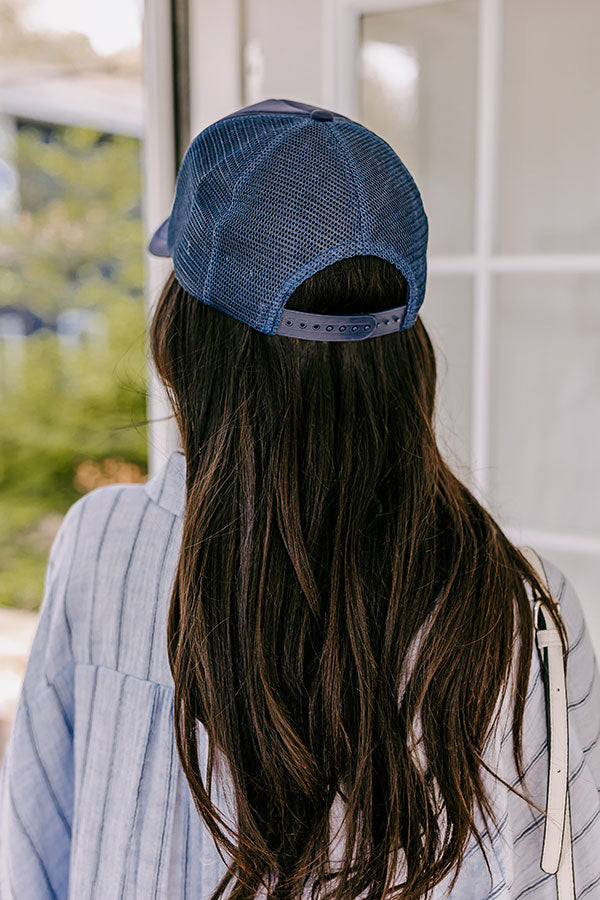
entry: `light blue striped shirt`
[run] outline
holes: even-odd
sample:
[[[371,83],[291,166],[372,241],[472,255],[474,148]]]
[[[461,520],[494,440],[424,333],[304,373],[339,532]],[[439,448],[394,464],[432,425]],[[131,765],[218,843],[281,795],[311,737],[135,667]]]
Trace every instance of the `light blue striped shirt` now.
[[[197,812],[179,762],[173,732],[173,684],[166,651],[166,619],[180,545],[185,494],[185,457],[175,450],[157,474],[142,485],[110,485],[81,497],[68,511],[50,553],[39,620],[0,777],[0,900],[152,900],[199,900],[210,897],[226,867]],[[569,766],[576,900],[600,899],[600,675],[581,605],[571,584],[557,567],[542,557],[554,595],[560,601],[571,650],[567,679],[570,738]],[[556,900],[555,877],[540,870],[544,817],[490,777],[487,782],[501,830],[485,837],[493,883],[473,837],[451,897],[457,900]],[[525,715],[524,750],[525,781],[538,805],[545,808],[548,760],[544,693],[535,643]],[[516,786],[509,711],[507,706],[501,733],[491,744],[486,761],[510,783]],[[233,826],[236,805],[218,780],[213,800]],[[206,733],[199,722],[201,772],[206,772]],[[437,887],[432,900],[446,898],[450,876]],[[333,807],[332,836],[339,825],[340,806]],[[339,841],[332,841],[332,860],[339,859]]]

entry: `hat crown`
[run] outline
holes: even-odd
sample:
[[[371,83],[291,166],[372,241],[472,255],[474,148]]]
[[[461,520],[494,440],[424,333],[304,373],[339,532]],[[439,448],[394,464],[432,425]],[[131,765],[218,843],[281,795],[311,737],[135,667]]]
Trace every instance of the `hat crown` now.
[[[382,137],[343,115],[295,101],[267,100],[227,115],[202,131],[191,142],[181,163],[167,234],[168,246],[178,281],[193,296],[228,313],[267,334],[277,333],[284,305],[295,288],[315,272],[343,258],[358,255],[382,256],[401,270],[408,283],[408,307],[401,329],[412,325],[424,298],[428,224],[418,187],[395,151]]]

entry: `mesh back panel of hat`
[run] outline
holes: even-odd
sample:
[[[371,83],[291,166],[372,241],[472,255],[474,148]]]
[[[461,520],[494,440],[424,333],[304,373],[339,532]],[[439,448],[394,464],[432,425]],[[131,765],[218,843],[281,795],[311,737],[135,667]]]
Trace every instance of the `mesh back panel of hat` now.
[[[382,256],[401,269],[409,284],[408,307],[404,328],[413,322],[423,297],[425,274],[403,245],[398,228],[399,210],[408,233],[416,230],[421,201],[414,181],[394,152],[380,137],[347,120],[333,127],[305,116],[289,116],[285,121],[270,114],[227,118],[203,131],[187,149],[176,191],[183,191],[186,200],[178,217],[170,219],[169,234],[178,280],[191,295],[270,335],[276,332],[284,305],[295,288],[311,274],[347,256],[371,254]],[[207,248],[204,253],[192,252],[194,244]],[[392,165],[393,178],[383,164]]]

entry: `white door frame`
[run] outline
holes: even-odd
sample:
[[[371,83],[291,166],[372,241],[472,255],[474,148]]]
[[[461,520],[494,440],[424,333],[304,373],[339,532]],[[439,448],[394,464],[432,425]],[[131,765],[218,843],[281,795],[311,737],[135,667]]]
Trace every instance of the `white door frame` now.
[[[477,64],[475,208],[474,213],[475,237],[473,254],[428,256],[428,272],[448,274],[472,274],[474,278],[471,462],[475,496],[485,506],[489,494],[491,365],[492,280],[495,273],[600,272],[600,254],[543,254],[501,255],[493,252],[492,238],[497,185],[497,161],[502,57],[503,0],[479,0]],[[449,0],[323,0],[323,85],[324,105],[359,121],[360,113],[358,99],[358,59],[360,35],[360,20],[362,15],[453,1]],[[531,529],[505,529],[513,541],[571,553],[600,554],[600,537]]]
[[[144,11],[144,98],[145,114],[143,152],[143,222],[146,248],[154,229],[171,213],[178,164],[175,157],[175,122],[172,41],[173,25],[171,0],[146,0]],[[189,130],[192,138],[214,121],[242,105],[241,47],[242,35],[242,6],[239,0],[188,0],[186,15],[189,26]],[[151,365],[149,365],[147,398],[149,475],[153,475],[171,451],[180,446],[180,437],[167,397]],[[155,257],[145,252],[145,296],[148,321],[172,265],[170,259]]]
[[[153,232],[170,213],[175,181],[175,136],[171,36],[171,9],[168,0],[150,0],[144,4],[143,25],[143,46],[144,132],[142,145],[143,163],[143,195],[142,212],[145,241],[144,251],[145,265],[145,304],[148,324],[162,286],[170,270],[171,260],[150,255],[147,251],[147,245]],[[148,442],[148,466],[151,477],[161,465],[169,452],[177,446],[178,436],[169,402],[152,366],[149,361],[147,394]]]

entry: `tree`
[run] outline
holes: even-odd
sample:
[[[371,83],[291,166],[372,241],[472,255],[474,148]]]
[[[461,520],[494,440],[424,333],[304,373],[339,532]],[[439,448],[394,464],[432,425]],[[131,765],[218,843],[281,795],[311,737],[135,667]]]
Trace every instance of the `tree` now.
[[[144,477],[147,464],[145,427],[138,425],[146,418],[146,328],[143,294],[143,232],[140,214],[141,180],[140,142],[134,138],[106,135],[87,129],[59,126],[48,131],[30,125],[18,131],[16,164],[20,177],[22,208],[12,226],[0,227],[0,308],[8,305],[33,309],[48,325],[25,338],[21,364],[11,366],[11,342],[0,343],[0,388],[3,413],[0,429],[0,560],[0,603],[38,609],[47,551],[60,517],[85,488],[86,479],[78,475],[79,467],[117,458],[129,464],[128,472]],[[91,310],[106,327],[105,337],[93,333],[72,344],[59,338],[52,326],[66,309]]]

